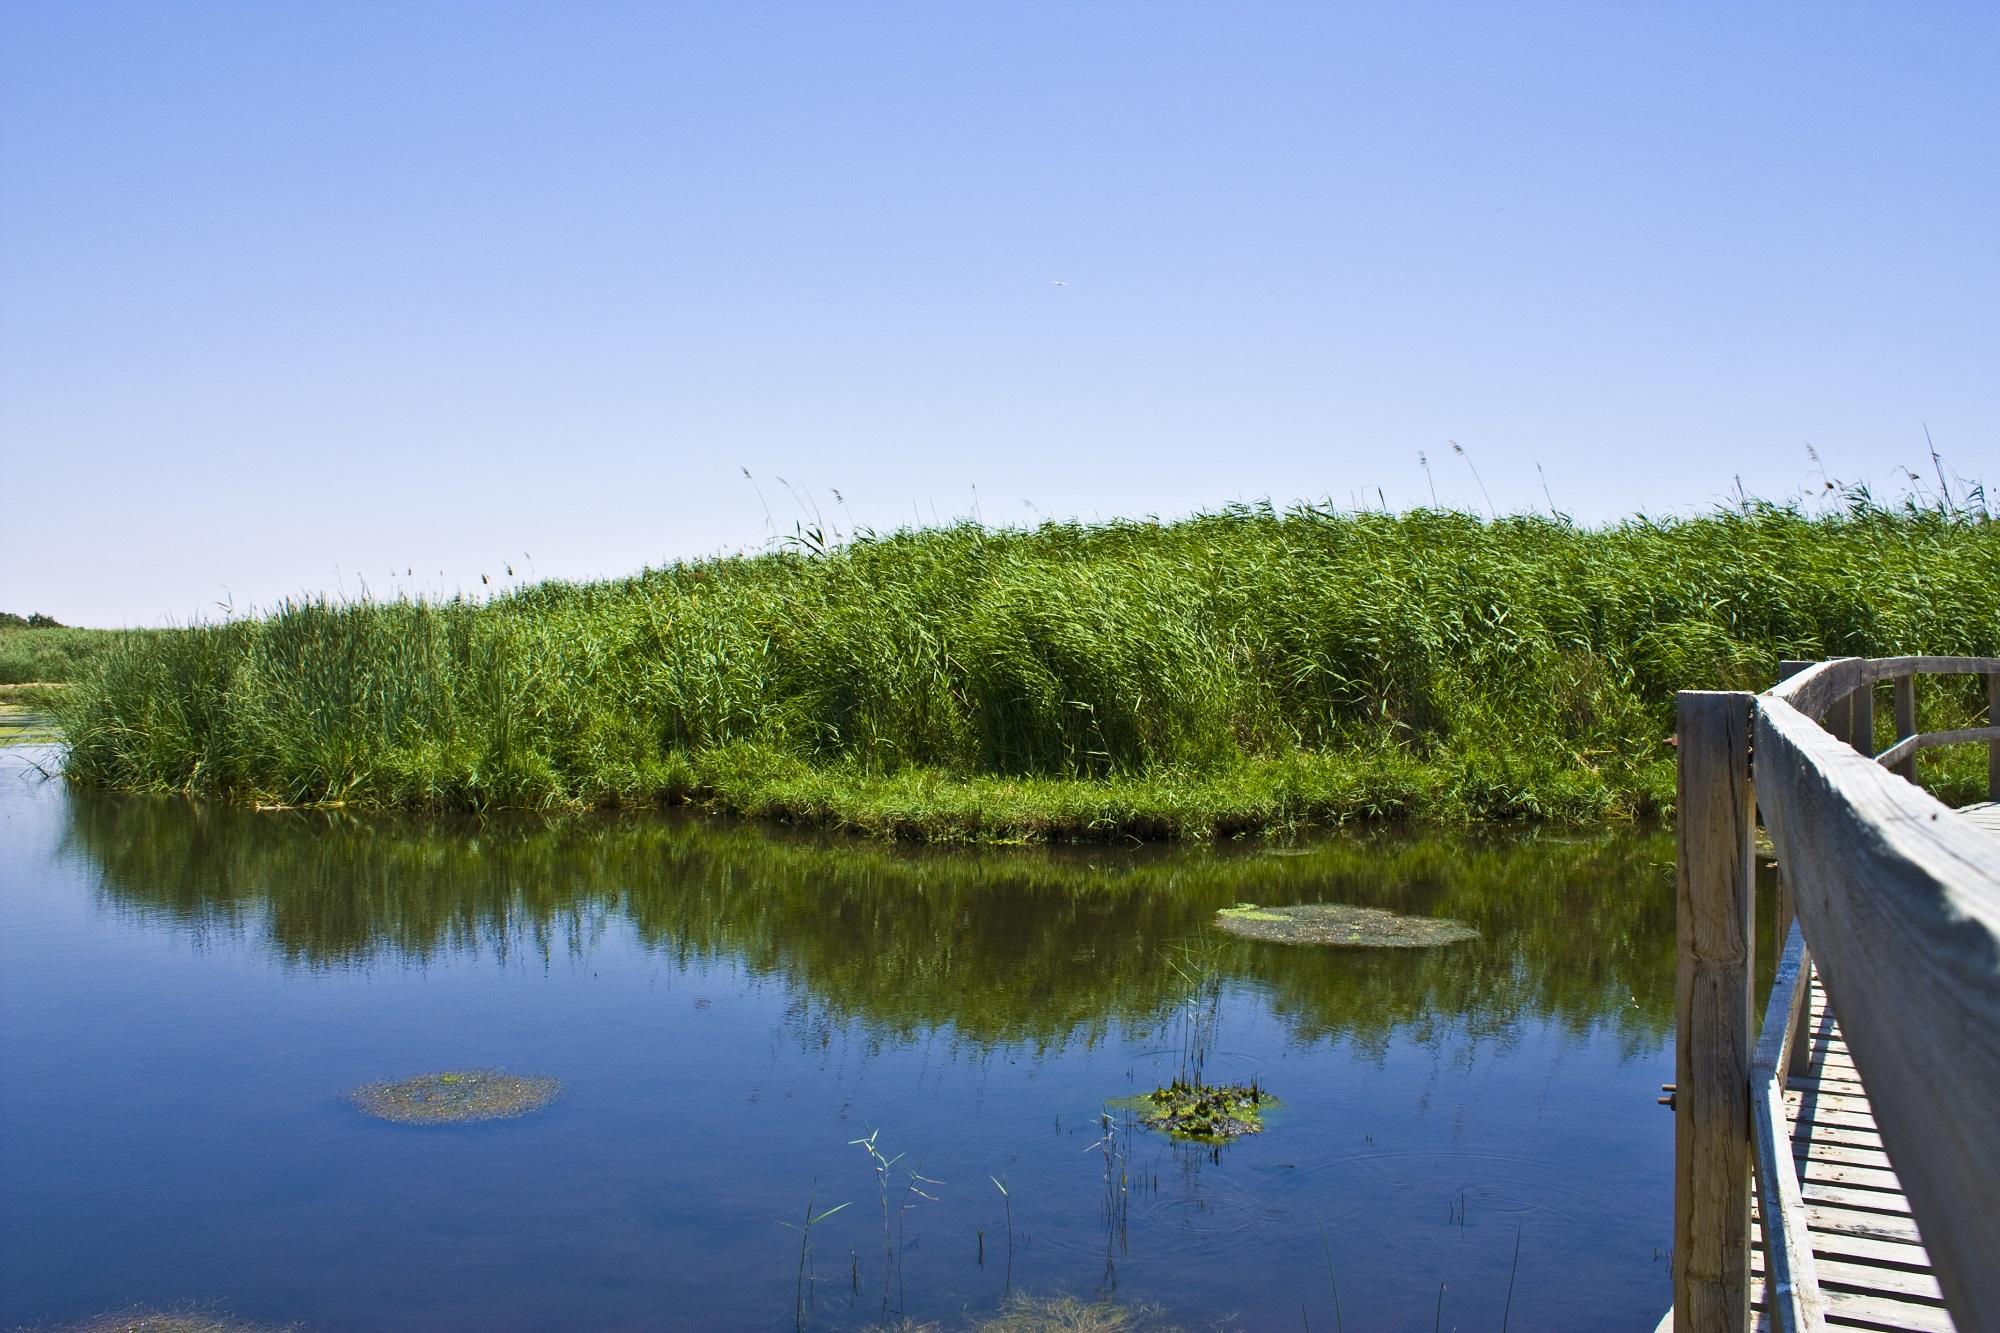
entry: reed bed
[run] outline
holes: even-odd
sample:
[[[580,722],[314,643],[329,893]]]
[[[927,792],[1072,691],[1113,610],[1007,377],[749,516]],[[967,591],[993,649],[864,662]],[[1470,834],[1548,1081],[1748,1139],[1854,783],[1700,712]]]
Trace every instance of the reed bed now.
[[[1835,515],[1754,503],[1695,518],[1584,528],[1559,519],[1237,506],[1184,520],[989,530],[970,523],[672,565],[613,582],[538,584],[492,601],[292,601],[266,615],[116,641],[59,702],[70,778],[91,786],[198,794],[249,802],[478,810],[691,802],[720,810],[920,839],[1012,840],[1214,836],[1355,819],[1597,819],[1664,814],[1672,802],[1672,692],[1689,687],[1762,688],[1781,658],[1910,652],[2000,654],[2000,533],[1984,513],[1860,502]],[[1925,755],[1926,775],[1947,796],[1972,799],[1984,756]],[[1952,725],[1983,708],[1972,681],[1926,689],[1926,725]]]

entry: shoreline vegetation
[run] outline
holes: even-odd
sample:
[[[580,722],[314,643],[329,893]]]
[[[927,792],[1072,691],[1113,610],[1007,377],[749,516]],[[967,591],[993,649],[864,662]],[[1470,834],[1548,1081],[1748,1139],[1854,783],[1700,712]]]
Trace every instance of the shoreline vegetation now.
[[[1561,518],[1238,506],[1173,522],[1056,523],[999,532],[969,523],[830,541],[807,529],[765,554],[687,562],[603,583],[539,583],[487,601],[300,600],[253,619],[108,636],[75,666],[73,687],[46,696],[67,740],[66,775],[86,786],[285,806],[338,805],[455,811],[677,805],[901,839],[990,842],[1223,837],[1356,821],[1618,820],[1671,814],[1675,689],[1765,687],[1779,659],[1917,652],[2000,656],[2000,532],[1982,507],[1877,504],[1862,494],[1827,515],[1755,500],[1697,517],[1580,527]],[[1986,757],[1945,751],[1925,757],[1925,782],[1947,799],[1977,799]],[[1983,721],[1983,699],[1969,679],[1924,694],[1926,727]]]

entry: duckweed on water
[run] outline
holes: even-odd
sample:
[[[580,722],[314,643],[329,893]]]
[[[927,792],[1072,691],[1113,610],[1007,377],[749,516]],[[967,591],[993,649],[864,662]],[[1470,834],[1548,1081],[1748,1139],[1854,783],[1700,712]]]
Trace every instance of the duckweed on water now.
[[[1247,938],[1275,942],[1375,948],[1419,948],[1448,944],[1476,938],[1479,932],[1464,923],[1450,919],[1407,916],[1382,909],[1327,903],[1272,907],[1243,903],[1218,911],[1214,924],[1225,932]]]
[[[355,1088],[346,1096],[358,1109],[371,1116],[403,1124],[454,1124],[515,1117],[543,1108],[560,1094],[560,1081],[548,1076],[519,1076],[496,1070],[467,1070],[428,1074],[397,1081],[368,1084]]]

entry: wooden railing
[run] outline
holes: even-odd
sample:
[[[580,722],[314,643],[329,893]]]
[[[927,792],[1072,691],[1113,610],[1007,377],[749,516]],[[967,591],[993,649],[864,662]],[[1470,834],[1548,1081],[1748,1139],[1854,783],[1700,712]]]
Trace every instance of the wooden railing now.
[[[1679,794],[1674,1327],[1681,1332],[1751,1327],[1751,1171],[1757,1172],[1767,1309],[1775,1328],[1817,1329],[1824,1316],[1782,1093],[1787,1075],[1803,1072],[1805,1013],[1815,967],[1869,1092],[1877,1124],[1929,1251],[1948,1309],[1960,1328],[2000,1329],[2000,842],[1913,784],[1917,752],[1936,744],[1987,743],[1990,798],[2000,801],[2000,659],[1910,657],[1785,664],[1786,679],[1767,693],[1685,692],[1678,696]],[[1919,674],[1984,674],[1989,726],[1918,734],[1914,684]],[[1766,1005],[1754,1005],[1756,821],[1759,811],[1777,854],[1779,969]],[[1898,741],[1880,754],[1873,752],[1875,687],[1890,681]],[[1764,1021],[1753,1046],[1751,1021],[1761,1006]]]

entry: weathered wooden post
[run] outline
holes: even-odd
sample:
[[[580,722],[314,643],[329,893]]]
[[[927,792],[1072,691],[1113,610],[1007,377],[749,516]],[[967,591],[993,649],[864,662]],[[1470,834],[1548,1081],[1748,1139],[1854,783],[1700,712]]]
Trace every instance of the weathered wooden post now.
[[[1750,771],[1753,696],[1746,692],[1684,692],[1677,695],[1677,983],[1676,1012],[1674,1327],[1682,1333],[1737,1333],[1750,1327],[1751,1064],[1752,976],[1754,957],[1754,794]]]
[[[1874,707],[1875,691],[1873,683],[1864,683],[1851,695],[1852,712],[1849,742],[1858,751],[1872,759],[1877,752],[1874,745]]]
[[[1985,678],[1988,699],[1987,720],[1989,725],[2000,726],[2000,673],[1988,673]],[[2000,802],[2000,740],[1989,742],[1989,800]]]
[[[1893,682],[1893,704],[1898,741],[1916,734],[1915,674],[1896,676]],[[1916,758],[1913,752],[1894,765],[1891,770],[1911,782],[1916,782]]]

